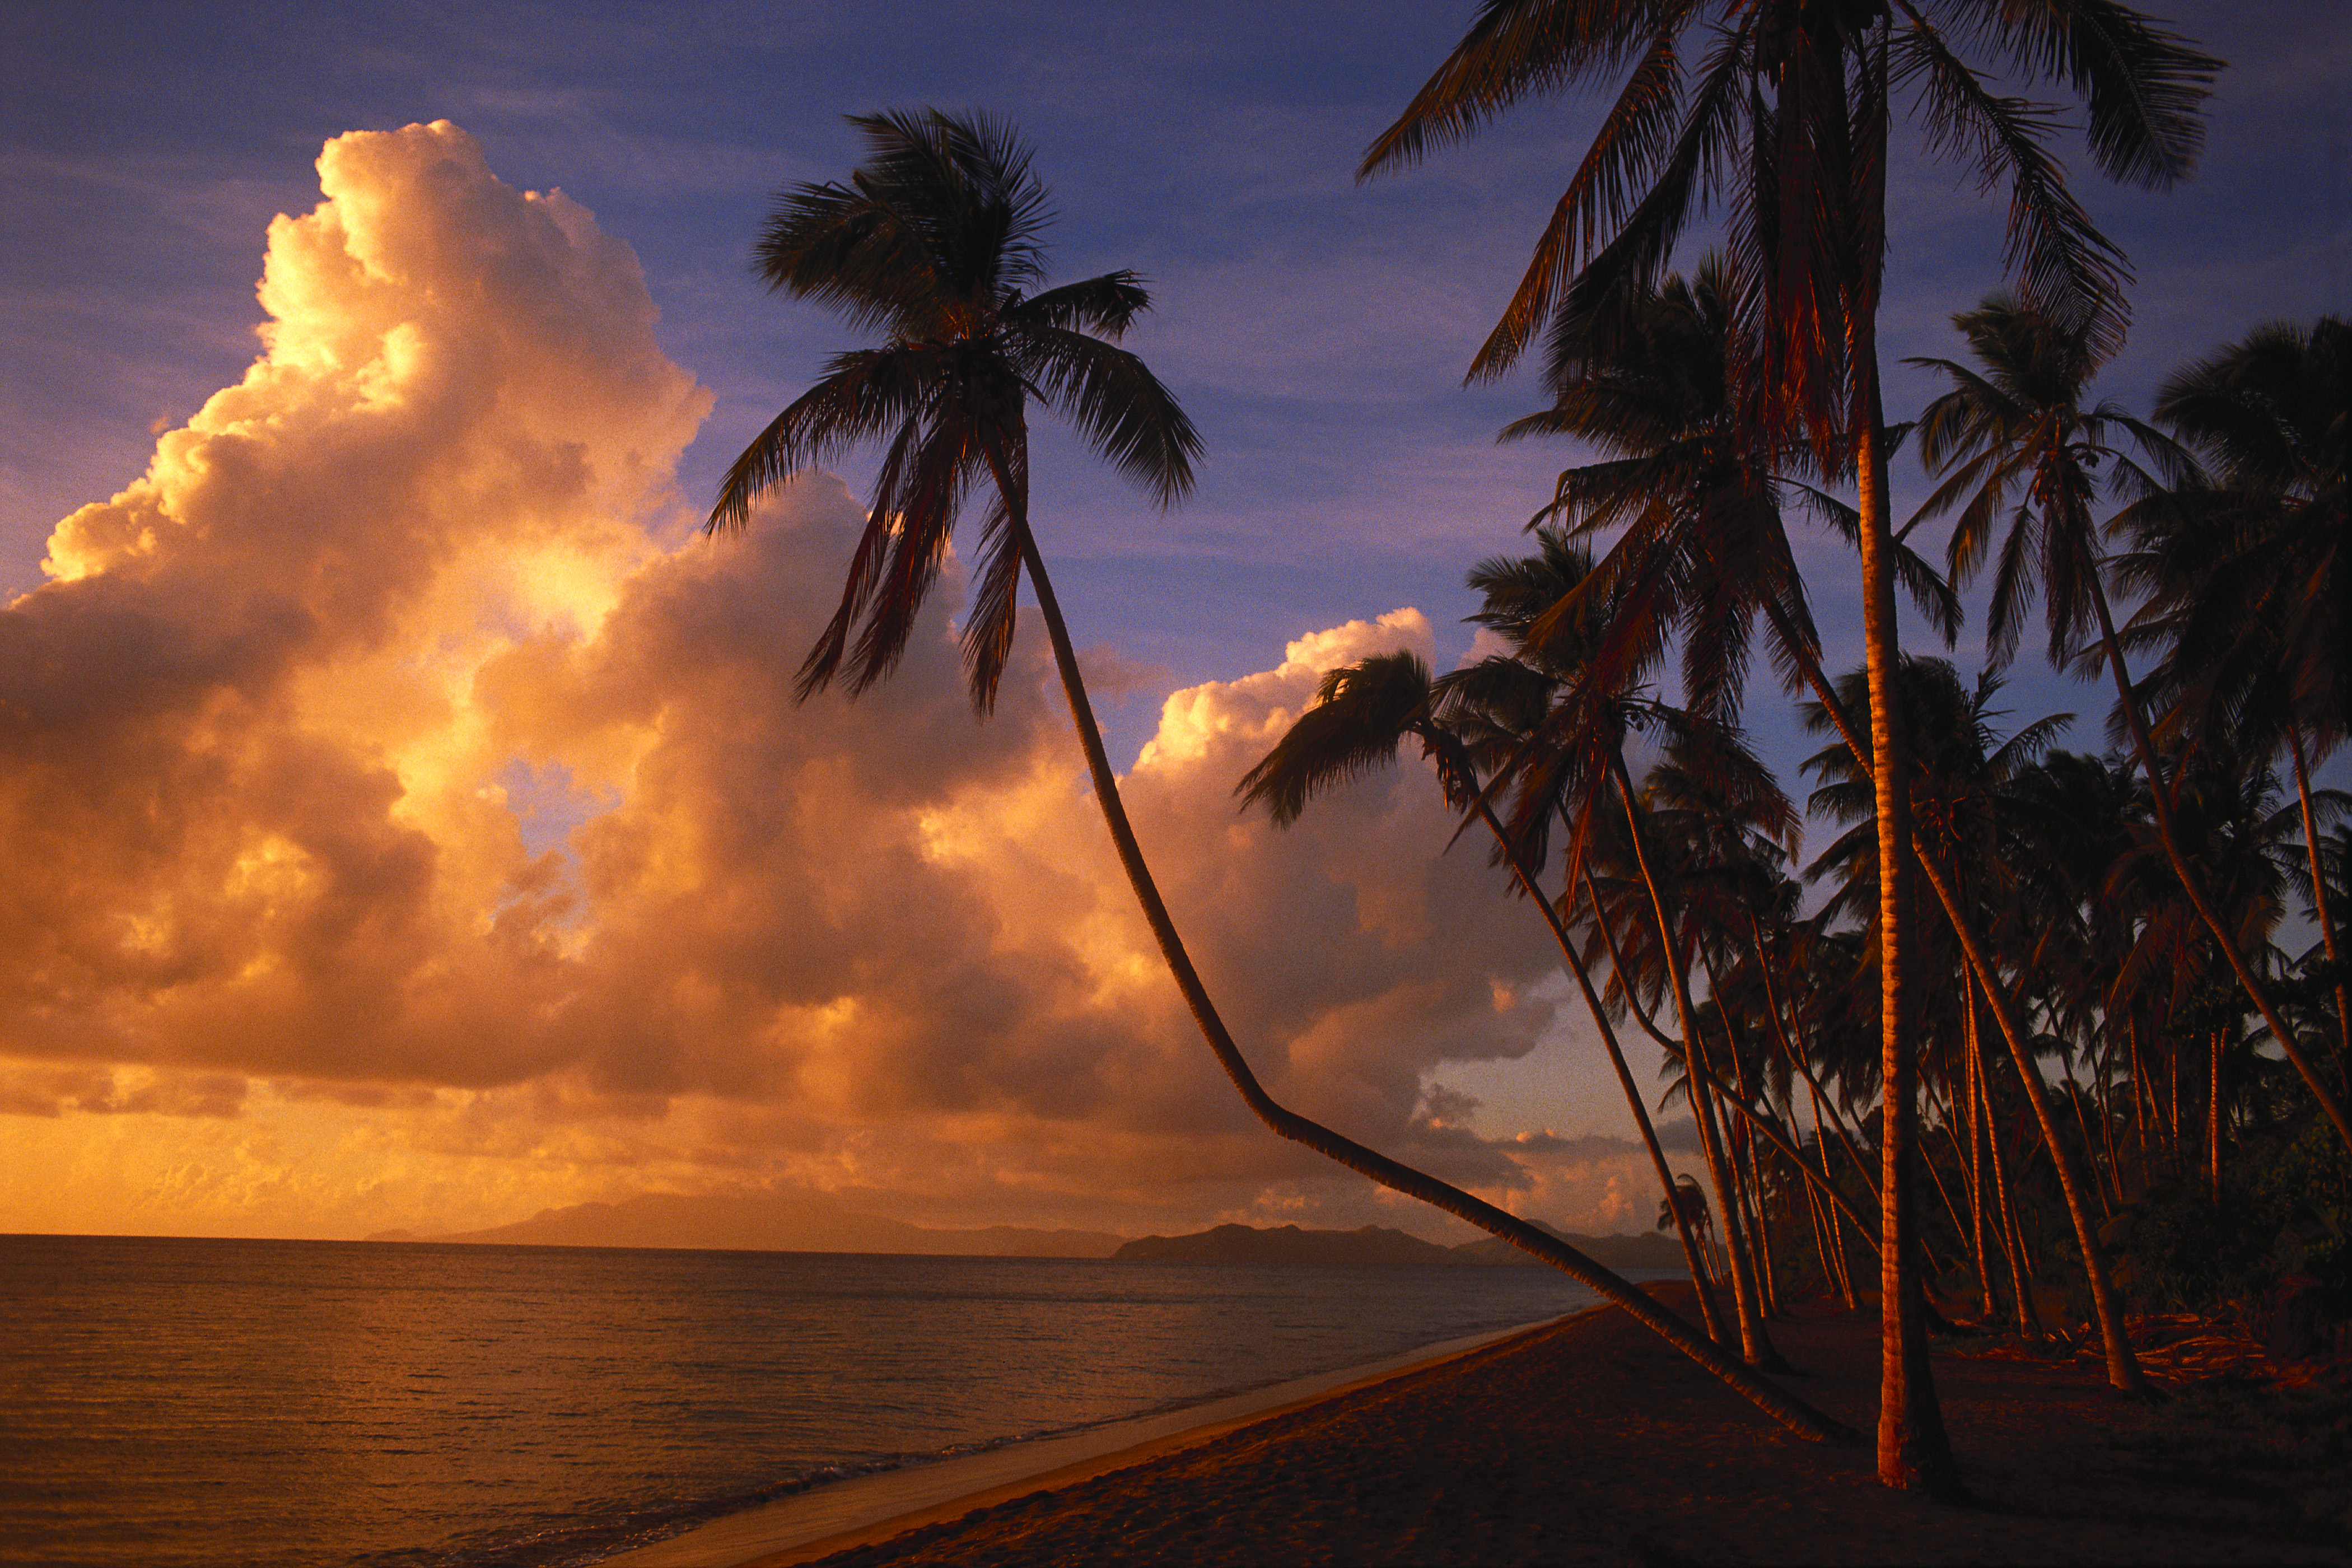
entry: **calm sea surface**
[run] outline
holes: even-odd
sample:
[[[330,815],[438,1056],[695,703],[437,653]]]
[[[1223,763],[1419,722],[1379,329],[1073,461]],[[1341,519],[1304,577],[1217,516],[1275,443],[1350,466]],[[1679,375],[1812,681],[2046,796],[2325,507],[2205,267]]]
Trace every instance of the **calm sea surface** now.
[[[1580,1309],[1591,1294],[1545,1268],[1270,1268],[1097,1261],[183,1239],[0,1237],[0,1563],[91,1565],[582,1564],[826,1479],[1098,1425]]]

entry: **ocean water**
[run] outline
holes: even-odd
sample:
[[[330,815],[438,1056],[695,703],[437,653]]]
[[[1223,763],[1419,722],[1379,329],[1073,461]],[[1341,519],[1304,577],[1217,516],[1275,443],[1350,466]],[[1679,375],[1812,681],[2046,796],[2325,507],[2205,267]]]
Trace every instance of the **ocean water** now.
[[[0,1237],[0,1563],[152,1568],[583,1564],[825,1480],[1097,1426],[1576,1310],[1592,1295],[1546,1268],[1275,1268],[1073,1260],[104,1237]]]

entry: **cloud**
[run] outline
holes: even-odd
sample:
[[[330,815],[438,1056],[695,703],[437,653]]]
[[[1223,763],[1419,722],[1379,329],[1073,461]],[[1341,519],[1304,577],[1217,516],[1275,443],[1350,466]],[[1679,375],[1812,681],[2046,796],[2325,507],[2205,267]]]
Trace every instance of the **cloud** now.
[[[1193,1034],[1107,843],[1034,632],[985,724],[963,698],[949,589],[938,595],[895,679],[862,700],[793,700],[794,668],[832,604],[860,511],[836,479],[810,476],[771,496],[741,537],[707,542],[688,530],[670,479],[710,399],[662,354],[635,259],[573,202],[499,183],[468,137],[446,122],[330,142],[316,209],[270,226],[260,357],[157,447],[144,478],[58,525],[41,586],[0,613],[0,817],[15,868],[0,912],[0,1110],[26,1119],[70,1180],[0,1194],[34,1228],[353,1229],[491,1225],[541,1206],[634,1192],[813,1188],[894,1194],[914,1218],[1038,1222],[1391,1213],[1359,1183],[1258,1130]],[[1470,1133],[1423,1096],[1440,1065],[1522,1056],[1553,1021],[1541,931],[1472,850],[1440,856],[1451,827],[1418,761],[1336,794],[1287,832],[1235,810],[1231,785],[1307,703],[1323,669],[1384,647],[1432,648],[1428,620],[1410,608],[1301,637],[1271,669],[1172,692],[1122,792],[1195,960],[1268,1087],[1308,1115],[1516,1203],[1563,1156]]]

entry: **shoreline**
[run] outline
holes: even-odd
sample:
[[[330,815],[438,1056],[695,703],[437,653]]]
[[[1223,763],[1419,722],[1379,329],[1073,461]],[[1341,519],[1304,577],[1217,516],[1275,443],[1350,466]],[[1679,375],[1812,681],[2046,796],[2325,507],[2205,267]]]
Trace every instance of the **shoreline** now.
[[[1201,1447],[1243,1428],[1417,1373],[1606,1310],[1594,1305],[1563,1316],[1426,1344],[1399,1354],[1062,1436],[1009,1443],[982,1452],[833,1481],[716,1520],[668,1539],[600,1560],[597,1568],[783,1568],[881,1542],[1012,1500],[1068,1487]]]
[[[829,1568],[1026,1568],[1100,1563],[1431,1565],[1594,1563],[2346,1563],[2352,1536],[2347,1455],[2328,1439],[2283,1442],[2298,1411],[2327,1427],[2348,1395],[2340,1382],[2316,1404],[2219,1382],[2173,1386],[2178,1398],[2155,1408],[2109,1394],[2097,1367],[2015,1357],[1988,1341],[1937,1345],[1934,1374],[1969,1503],[1958,1507],[1880,1486],[1870,1440],[1843,1448],[1797,1440],[1615,1308],[1602,1307],[1251,1419],[1182,1448],[1104,1465],[1091,1477],[1047,1476],[835,1540],[709,1568],[778,1568],[821,1560]],[[1809,1401],[1867,1433],[1876,1409],[1876,1318],[1807,1302],[1770,1324],[1780,1351],[1801,1370],[1790,1383]],[[1678,1311],[1692,1308],[1688,1285],[1649,1288]]]

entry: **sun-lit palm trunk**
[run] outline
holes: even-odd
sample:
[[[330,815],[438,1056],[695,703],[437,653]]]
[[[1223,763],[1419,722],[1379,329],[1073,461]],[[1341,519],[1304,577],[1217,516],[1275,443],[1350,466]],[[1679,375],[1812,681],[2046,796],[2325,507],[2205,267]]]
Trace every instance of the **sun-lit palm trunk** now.
[[[1267,1094],[1226,1030],[1181,940],[1129,823],[1066,628],[1028,523],[1024,496],[996,453],[990,461],[1003,493],[1102,815],[1129,881],[1158,946],[1206,1043],[1254,1114],[1270,1130],[1389,1188],[1451,1213],[1567,1273],[1625,1310],[1793,1433],[1816,1441],[1851,1441],[1852,1430],[1755,1374],[1639,1289],[1540,1228],[1438,1180],[1400,1163],[1279,1105]]]
[[[1863,597],[1878,878],[1881,1066],[1880,1278],[1882,1377],[1876,1453],[1879,1479],[1888,1486],[1953,1496],[1960,1490],[1928,1364],[1915,1196],[1916,1077],[1905,988],[1909,920],[1906,896],[1911,841],[1909,771],[1895,682],[1899,658],[1886,469],[1875,382],[1874,331],[1865,318],[1857,322],[1853,374],[1866,379],[1855,404],[1864,411],[1855,428]]]
[[[1958,936],[2025,1085],[2055,1163],[2090,1287],[2111,1386],[2137,1395],[2150,1390],[2129,1343],[2094,1216],[2084,1199],[2082,1169],[2055,1133],[2055,1114],[2048,1114],[2047,1092],[2031,1061],[2031,1051],[2013,996],[1992,965],[1990,949],[1978,931],[1972,912],[1958,899],[1915,826],[1911,835],[1913,858],[1921,866]],[[1863,739],[1816,658],[1777,617],[1774,627],[1851,753],[1864,756]],[[2024,1276],[2004,1218],[1996,1214],[1999,1240],[2021,1289]],[[1996,1183],[2002,1183],[1998,1146],[1990,1150]],[[2103,1126],[2112,1120],[2103,1112]]]

